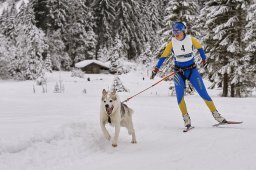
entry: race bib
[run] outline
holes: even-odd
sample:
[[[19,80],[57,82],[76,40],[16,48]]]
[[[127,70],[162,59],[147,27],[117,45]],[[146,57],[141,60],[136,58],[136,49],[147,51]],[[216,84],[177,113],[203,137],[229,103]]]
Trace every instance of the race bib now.
[[[190,35],[186,35],[185,39],[184,39],[181,41],[177,40],[174,36],[172,39],[172,42],[173,50],[176,60],[176,61],[181,62],[185,62],[191,60],[193,57],[193,47],[192,40]]]

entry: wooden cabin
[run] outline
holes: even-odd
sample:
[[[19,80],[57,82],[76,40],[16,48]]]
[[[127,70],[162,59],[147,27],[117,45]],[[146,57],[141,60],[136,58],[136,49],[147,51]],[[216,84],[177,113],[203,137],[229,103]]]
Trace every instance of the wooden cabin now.
[[[76,69],[77,68],[79,68],[84,72],[90,74],[108,73],[109,73],[109,66],[107,64],[102,62],[98,60],[85,60],[75,64]]]

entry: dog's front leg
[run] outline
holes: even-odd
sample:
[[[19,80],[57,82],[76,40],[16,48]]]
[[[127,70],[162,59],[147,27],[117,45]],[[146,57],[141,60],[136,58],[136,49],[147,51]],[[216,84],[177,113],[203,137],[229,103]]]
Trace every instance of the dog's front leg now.
[[[108,140],[112,139],[111,138],[111,136],[110,136],[108,131],[107,130],[105,126],[106,124],[102,121],[101,120],[100,124],[104,137]]]
[[[118,139],[120,131],[120,122],[119,122],[115,124],[115,134],[114,138],[112,142],[112,146],[115,147],[117,146]]]

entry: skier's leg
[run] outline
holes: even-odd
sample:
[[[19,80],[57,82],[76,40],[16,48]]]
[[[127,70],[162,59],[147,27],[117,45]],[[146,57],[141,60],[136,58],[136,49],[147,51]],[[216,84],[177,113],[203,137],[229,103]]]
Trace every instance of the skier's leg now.
[[[208,94],[204,84],[202,78],[197,69],[193,69],[192,72],[190,79],[190,81],[193,86],[199,94],[204,100],[210,111],[212,112],[216,110],[216,108],[211,98]]]
[[[191,121],[189,116],[187,110],[186,104],[184,98],[184,91],[185,83],[181,76],[179,74],[175,74],[174,79],[174,81],[176,93],[177,100],[180,110],[182,114],[185,125],[187,127],[191,126]]]
[[[212,113],[214,118],[219,122],[223,122],[225,120],[218,112],[214,104],[214,103],[208,93],[203,82],[202,78],[197,69],[193,69],[192,76],[191,74],[190,81],[191,83],[199,94],[204,100],[209,109]]]

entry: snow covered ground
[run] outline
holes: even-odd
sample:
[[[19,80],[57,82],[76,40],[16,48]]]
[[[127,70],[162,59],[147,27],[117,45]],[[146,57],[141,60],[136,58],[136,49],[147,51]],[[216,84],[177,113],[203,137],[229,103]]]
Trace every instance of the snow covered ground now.
[[[85,79],[72,78],[70,72],[55,73],[47,75],[48,81],[48,93],[41,93],[41,87],[37,86],[34,95],[32,81],[19,82],[15,81],[0,81],[0,170],[97,170],[101,169],[122,170],[171,170],[248,170],[256,170],[256,132],[256,98],[224,98],[218,97],[219,90],[208,90],[212,97],[218,109],[226,119],[244,121],[243,125],[233,125],[216,128],[212,126],[215,122],[201,98],[197,94],[185,97],[193,125],[197,128],[188,133],[182,133],[183,121],[174,96],[170,96],[168,88],[169,84],[164,82],[152,88],[144,93],[129,101],[128,105],[135,110],[133,118],[138,144],[130,144],[131,138],[124,128],[120,133],[119,144],[117,148],[112,148],[111,142],[104,140],[99,124],[99,109],[101,92],[103,88],[109,89],[114,79],[113,75],[86,75]],[[154,83],[158,80],[149,80],[143,73],[134,72],[120,77],[124,85],[131,91],[127,93],[120,93],[121,101]],[[53,93],[55,84],[61,76],[65,89],[65,93]],[[108,127],[112,135],[114,128]],[[86,81],[89,76],[92,81]],[[87,93],[82,93],[85,88]]]

